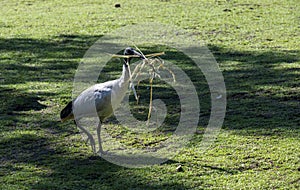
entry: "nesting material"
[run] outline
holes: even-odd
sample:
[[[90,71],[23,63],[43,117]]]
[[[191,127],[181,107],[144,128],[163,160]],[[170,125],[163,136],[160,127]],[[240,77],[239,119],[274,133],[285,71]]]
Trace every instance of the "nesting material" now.
[[[130,71],[130,78],[131,82],[130,84],[138,104],[139,98],[139,97],[136,92],[133,82],[137,82],[138,86],[139,84],[141,79],[139,78],[142,78],[141,75],[148,75],[150,87],[149,110],[147,118],[147,124],[149,124],[150,119],[152,110],[153,84],[153,79],[156,78],[161,78],[160,74],[160,70],[165,70],[169,72],[172,76],[174,82],[176,82],[175,74],[170,70],[172,69],[167,68],[164,63],[164,60],[159,57],[160,56],[165,55],[165,53],[163,52],[148,54],[144,55],[136,46],[136,49],[147,59],[144,59],[137,64],[133,70],[133,72]],[[112,57],[117,58],[131,58],[138,57],[140,56],[134,55],[112,55]]]

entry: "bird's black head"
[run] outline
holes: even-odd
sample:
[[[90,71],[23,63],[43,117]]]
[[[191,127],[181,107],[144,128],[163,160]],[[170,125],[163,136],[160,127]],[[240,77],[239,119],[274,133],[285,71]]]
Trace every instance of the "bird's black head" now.
[[[144,55],[141,54],[132,48],[131,47],[127,47],[124,51],[124,55],[136,55],[140,57],[142,59],[146,59]],[[130,63],[131,58],[124,58],[124,61],[125,65],[128,65],[129,61]]]

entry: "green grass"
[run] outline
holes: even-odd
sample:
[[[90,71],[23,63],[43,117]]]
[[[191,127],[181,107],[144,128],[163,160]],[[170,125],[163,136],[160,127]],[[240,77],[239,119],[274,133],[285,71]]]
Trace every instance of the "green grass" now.
[[[121,8],[114,8],[115,1],[98,1],[86,0],[76,1],[6,0],[0,2],[1,9],[0,28],[0,99],[0,189],[186,189],[300,189],[300,118],[300,88],[300,51],[299,47],[300,35],[300,5],[297,0],[227,1],[202,1],[190,0],[186,1],[172,0],[168,1],[152,0],[126,1],[120,0]],[[163,164],[140,169],[126,168],[112,164],[92,154],[90,147],[84,143],[74,123],[59,123],[59,112],[71,98],[73,79],[77,66],[87,49],[102,36],[120,27],[144,22],[159,22],[180,27],[196,36],[200,40],[205,40],[209,48],[214,55],[224,76],[227,90],[227,112],[223,127],[215,143],[204,153],[199,150],[203,128],[207,125],[210,112],[210,94],[204,77],[194,64],[186,61],[184,55],[175,52],[171,49],[166,49],[167,56],[187,73],[195,85],[200,97],[201,114],[198,129],[188,147],[184,148],[180,154]],[[158,83],[154,90],[156,97],[166,100],[170,109],[165,127],[148,136],[139,135],[140,140],[134,140],[135,135],[126,129],[115,124],[113,118],[106,126],[114,136],[123,135],[121,141],[131,146],[156,146],[151,143],[161,139],[172,130],[178,119],[176,107],[163,92]],[[146,93],[140,107],[133,107],[137,118],[144,119],[147,112],[148,95]],[[105,68],[107,79],[114,78],[121,68],[112,66]],[[155,52],[159,47],[142,47],[144,51]],[[177,165],[182,165],[184,172],[176,172]],[[140,90],[147,92],[145,83]],[[170,97],[176,97],[171,91]],[[171,87],[162,84],[166,89]]]

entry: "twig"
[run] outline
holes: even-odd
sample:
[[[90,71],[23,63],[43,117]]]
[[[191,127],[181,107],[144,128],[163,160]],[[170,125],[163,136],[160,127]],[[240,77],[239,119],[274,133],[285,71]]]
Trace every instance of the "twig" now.
[[[109,54],[114,58],[137,58],[140,56],[136,55],[125,55],[113,54]],[[161,53],[156,53],[144,55],[146,57],[154,57],[158,56],[165,55],[165,52],[159,52]]]
[[[152,101],[153,95],[152,97],[153,93],[153,83],[152,85],[153,81],[153,78],[150,78],[149,82],[150,84],[150,97],[149,108],[147,120],[147,126],[149,126],[150,119],[152,110]]]

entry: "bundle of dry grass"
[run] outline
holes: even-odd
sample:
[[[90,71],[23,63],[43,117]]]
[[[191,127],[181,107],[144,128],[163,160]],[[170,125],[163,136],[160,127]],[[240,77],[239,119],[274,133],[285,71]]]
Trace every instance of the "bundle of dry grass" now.
[[[165,53],[163,52],[148,54],[144,55],[136,46],[136,49],[147,58],[142,61],[138,62],[138,63],[133,70],[133,72],[130,71],[131,89],[132,87],[133,92],[138,104],[139,98],[136,91],[134,86],[134,82],[137,82],[137,85],[139,85],[140,81],[145,78],[140,76],[145,75],[149,76],[150,91],[149,110],[147,120],[147,124],[149,124],[151,114],[152,110],[153,84],[153,79],[156,78],[161,78],[160,74],[160,70],[166,70],[172,75],[174,83],[175,82],[176,82],[175,74],[168,68],[164,65],[164,60],[159,57],[160,56],[165,55]],[[130,56],[124,55],[112,55],[112,57],[117,58],[124,58],[139,57],[135,55],[128,55]]]

